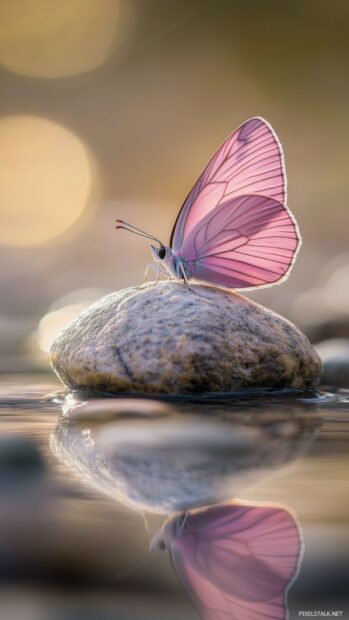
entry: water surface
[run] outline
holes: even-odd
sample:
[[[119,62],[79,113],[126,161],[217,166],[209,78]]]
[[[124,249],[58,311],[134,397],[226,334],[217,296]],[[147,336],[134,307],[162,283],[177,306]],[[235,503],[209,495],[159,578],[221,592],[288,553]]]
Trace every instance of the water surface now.
[[[84,394],[66,394],[50,376],[3,375],[0,391],[1,430],[0,445],[0,562],[2,618],[11,620],[81,618],[100,620],[112,618],[139,619],[194,619],[200,617],[174,571],[168,553],[149,553],[149,543],[168,515],[192,510],[226,501],[244,502],[257,507],[266,504],[288,510],[298,524],[304,547],[297,577],[288,594],[289,618],[298,618],[301,610],[343,611],[342,617],[349,617],[347,597],[349,555],[348,496],[349,390],[324,389],[316,393],[271,392],[182,399],[98,398]]]

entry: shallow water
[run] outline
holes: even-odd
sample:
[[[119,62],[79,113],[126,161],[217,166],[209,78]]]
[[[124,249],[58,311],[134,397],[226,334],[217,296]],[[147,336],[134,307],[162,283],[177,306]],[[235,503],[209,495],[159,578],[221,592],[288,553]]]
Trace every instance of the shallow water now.
[[[303,611],[342,611],[341,618],[349,618],[348,588],[349,544],[348,448],[349,442],[349,390],[324,389],[316,393],[270,392],[184,399],[96,398],[82,394],[66,394],[51,376],[4,376],[0,388],[1,435],[0,440],[0,539],[1,619],[136,619],[187,620],[200,617],[172,566],[169,553],[149,553],[149,543],[168,515],[181,511],[190,515],[182,530],[184,536],[194,510],[229,500],[232,512],[243,502],[251,506],[257,515],[264,505],[289,511],[302,539],[303,555],[298,560],[298,574],[288,593],[289,618],[300,618]],[[243,618],[238,610],[235,618]]]

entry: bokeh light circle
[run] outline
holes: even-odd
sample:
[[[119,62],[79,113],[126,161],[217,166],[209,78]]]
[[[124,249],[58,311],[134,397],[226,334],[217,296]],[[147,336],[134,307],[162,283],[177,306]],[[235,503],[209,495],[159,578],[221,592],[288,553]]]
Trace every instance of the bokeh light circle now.
[[[95,288],[89,288],[85,289],[79,289],[70,292],[57,299],[46,314],[42,318],[37,329],[36,337],[39,347],[44,352],[49,352],[52,344],[59,331],[68,325],[77,315],[90,306],[96,301],[106,294],[106,290]]]
[[[38,343],[41,350],[45,352],[49,352],[52,344],[59,331],[68,325],[78,314],[84,310],[86,306],[83,304],[72,304],[58,310],[50,312],[41,319],[38,330]]]
[[[45,243],[62,234],[75,223],[85,209],[92,188],[93,174],[90,158],[84,145],[77,137],[62,126],[42,118],[27,116],[13,116],[0,119],[0,244],[14,246],[31,246]]]
[[[27,76],[49,78],[56,78],[74,75],[91,70],[101,65],[113,51],[117,38],[121,36],[121,18],[120,4],[118,0],[69,0],[50,2],[46,0],[0,0],[0,64],[12,71]]]

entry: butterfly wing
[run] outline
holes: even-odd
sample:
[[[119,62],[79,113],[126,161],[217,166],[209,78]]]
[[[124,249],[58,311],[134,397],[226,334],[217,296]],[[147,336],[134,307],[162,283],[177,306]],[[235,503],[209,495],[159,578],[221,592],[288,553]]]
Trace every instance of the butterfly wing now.
[[[284,509],[272,507],[261,507],[229,504],[195,512],[188,515],[182,533],[171,546],[171,556],[175,569],[198,608],[207,620],[264,620],[272,618],[282,620],[286,615],[285,597],[287,589],[296,573],[301,549],[301,540],[298,528],[291,514]]]
[[[245,122],[226,139],[213,156],[185,201],[179,214],[172,232],[170,243],[175,253],[179,252],[191,230],[209,213],[221,203],[241,195],[258,194],[272,198],[282,204],[286,204],[286,178],[282,148],[276,135],[269,123],[262,118],[254,117]]]
[[[272,198],[260,195],[244,195],[234,197],[219,205],[200,220],[185,238],[181,253],[184,259],[187,277],[231,288],[246,288],[274,284],[286,278],[293,264],[300,239],[296,223],[284,205]]]
[[[189,563],[185,562],[181,556],[175,555],[172,559],[174,567],[198,612],[204,620],[283,620],[287,617],[284,602],[284,596],[280,595],[267,602],[247,602],[242,599],[230,596],[215,586],[212,582],[207,579]]]

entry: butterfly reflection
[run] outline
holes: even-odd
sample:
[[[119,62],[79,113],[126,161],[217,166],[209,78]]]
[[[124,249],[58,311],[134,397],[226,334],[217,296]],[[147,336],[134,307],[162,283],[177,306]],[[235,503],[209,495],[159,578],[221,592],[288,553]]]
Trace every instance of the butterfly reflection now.
[[[169,551],[175,570],[204,620],[240,620],[285,619],[287,614],[286,599],[287,591],[297,575],[302,553],[302,540],[299,527],[290,512],[284,508],[268,505],[250,505],[238,502],[227,503],[174,515],[167,519],[162,528],[151,541],[150,550]]]

